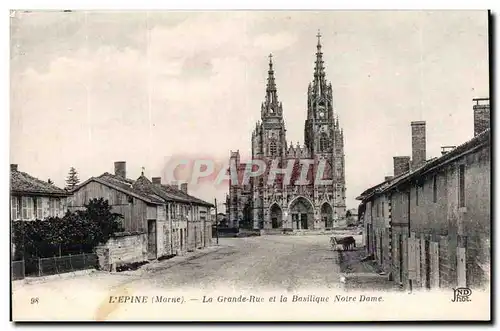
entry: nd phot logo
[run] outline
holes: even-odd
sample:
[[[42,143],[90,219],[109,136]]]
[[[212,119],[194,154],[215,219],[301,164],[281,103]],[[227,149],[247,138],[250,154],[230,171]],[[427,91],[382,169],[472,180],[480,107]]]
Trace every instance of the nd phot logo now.
[[[471,289],[470,289],[466,287],[463,287],[459,288],[453,289],[454,293],[454,296],[452,300],[450,301],[455,302],[467,302],[471,301],[470,297],[472,293]]]

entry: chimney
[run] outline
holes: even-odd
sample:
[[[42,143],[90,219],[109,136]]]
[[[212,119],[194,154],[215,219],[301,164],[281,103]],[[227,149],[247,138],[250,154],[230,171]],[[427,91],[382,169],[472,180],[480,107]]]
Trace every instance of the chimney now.
[[[442,146],[441,149],[441,155],[445,155],[446,154],[450,151],[454,149],[457,146]]]
[[[408,171],[409,171],[410,165],[410,156],[395,156],[394,158],[393,156],[394,173],[394,177],[396,177]]]
[[[425,128],[426,124],[425,121],[411,121],[412,141],[412,163],[411,165],[413,169],[415,169],[424,164],[426,159],[426,132]]]
[[[181,191],[187,194],[188,194],[188,184],[186,183],[182,183],[180,186]]]
[[[161,177],[152,177],[152,183],[155,184],[161,184]]]
[[[394,177],[392,176],[385,176],[384,179],[384,181],[387,181],[392,179]]]
[[[489,98],[477,98],[473,99],[474,105],[473,104],[474,118],[474,136],[475,136],[490,128],[490,105]]]
[[[124,178],[126,178],[126,162],[124,161],[118,161],[114,163],[115,173],[115,175]]]
[[[16,164],[10,164],[10,170],[13,171],[18,171],[18,165]]]
[[[171,186],[177,189],[179,188],[178,183],[177,181],[171,181],[170,187]]]

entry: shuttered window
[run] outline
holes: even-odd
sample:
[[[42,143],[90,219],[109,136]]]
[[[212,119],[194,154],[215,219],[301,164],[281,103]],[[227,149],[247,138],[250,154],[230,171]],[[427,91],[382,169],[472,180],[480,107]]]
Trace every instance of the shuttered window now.
[[[465,165],[460,165],[459,168],[459,206],[461,207],[465,207]]]
[[[32,197],[22,197],[22,219],[25,220],[29,220],[33,219],[34,213],[34,209],[33,211],[34,206],[33,199]]]
[[[35,201],[35,206],[36,214],[35,218],[39,220],[42,220],[43,218],[42,198],[38,197],[37,197]]]
[[[11,218],[12,220],[16,220],[19,219],[19,206],[19,198],[17,197],[11,197]]]

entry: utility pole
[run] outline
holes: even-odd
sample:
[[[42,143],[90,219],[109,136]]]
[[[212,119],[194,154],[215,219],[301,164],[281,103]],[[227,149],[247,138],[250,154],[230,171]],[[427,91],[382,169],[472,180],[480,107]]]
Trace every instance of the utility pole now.
[[[217,246],[219,242],[218,227],[218,223],[217,216],[218,216],[217,209],[217,200],[215,197],[214,201],[215,199],[215,217],[216,233],[216,242]]]

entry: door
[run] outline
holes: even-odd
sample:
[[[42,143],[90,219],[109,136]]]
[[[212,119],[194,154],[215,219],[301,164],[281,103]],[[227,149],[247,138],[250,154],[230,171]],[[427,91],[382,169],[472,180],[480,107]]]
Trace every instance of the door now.
[[[424,277],[425,277],[426,288],[429,289],[431,288],[431,265],[430,248],[430,244],[429,240],[425,240],[425,247],[424,245],[425,253],[425,273]]]
[[[299,215],[297,214],[292,214],[293,223],[295,224],[295,229],[300,229],[300,224]]]
[[[402,236],[401,233],[398,237],[399,241],[399,245],[398,249],[399,255],[399,268],[400,276],[399,280],[402,284],[403,280],[403,243]]]
[[[306,213],[302,213],[301,216],[301,221],[302,229],[308,229],[307,219],[307,215]]]
[[[381,232],[380,239],[380,246],[379,244],[380,250],[380,263],[383,267],[384,258],[383,260],[383,236]]]
[[[278,222],[277,217],[273,217],[272,220],[272,228],[278,228],[279,226],[278,227]]]
[[[157,254],[156,233],[156,220],[148,220],[148,259],[155,259],[157,258]]]
[[[184,242],[183,237],[183,229],[180,229],[180,250],[182,251],[184,246],[183,243]]]
[[[370,237],[370,233],[371,229],[370,228],[370,224],[367,224],[366,229],[366,248],[368,253],[371,253],[371,247],[370,242],[371,238]]]

